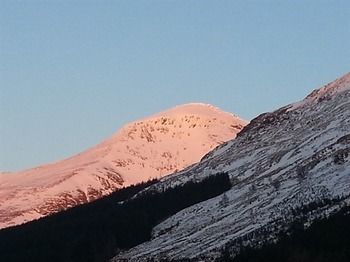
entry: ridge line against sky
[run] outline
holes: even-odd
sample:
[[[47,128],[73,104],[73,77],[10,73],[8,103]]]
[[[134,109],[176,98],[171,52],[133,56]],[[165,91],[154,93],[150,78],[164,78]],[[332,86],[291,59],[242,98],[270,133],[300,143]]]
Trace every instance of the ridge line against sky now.
[[[302,99],[314,89],[336,79],[349,71],[350,59],[350,3],[345,1],[197,1],[16,1],[0,1],[0,171],[12,171],[31,167],[44,163],[59,160],[82,151],[100,142],[114,133],[125,124],[148,116],[180,104],[195,102],[209,103],[244,119],[251,119],[259,114]]]

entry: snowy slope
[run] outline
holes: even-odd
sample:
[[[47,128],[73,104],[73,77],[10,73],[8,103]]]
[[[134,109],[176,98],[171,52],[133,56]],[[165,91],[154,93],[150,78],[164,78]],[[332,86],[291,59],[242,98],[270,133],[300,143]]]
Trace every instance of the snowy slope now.
[[[65,160],[12,174],[5,173],[0,175],[0,228],[18,224],[28,221],[95,199],[112,192],[118,188],[172,173],[199,161],[203,155],[220,144],[233,138],[247,123],[238,117],[210,105],[195,103],[180,106],[136,122],[127,125],[114,135],[102,143],[86,151]]]
[[[152,240],[118,255],[113,261],[145,261],[149,258],[158,259],[167,257],[172,259],[191,258],[195,261],[207,261],[216,256],[225,245],[235,246],[241,244],[259,245],[263,241],[272,240],[277,231],[285,227],[296,218],[293,211],[303,205],[325,199],[341,198],[339,202],[321,206],[306,215],[309,220],[329,213],[343,205],[350,205],[350,72],[342,77],[314,92],[300,102],[292,104],[270,113],[263,114],[251,121],[235,139],[226,143],[207,154],[199,163],[181,172],[165,177],[147,190],[160,190],[184,183],[189,180],[200,180],[207,176],[224,171],[229,173],[233,186],[225,194],[228,200],[226,204],[222,204],[223,195],[200,203],[183,210],[159,224],[154,230]]]

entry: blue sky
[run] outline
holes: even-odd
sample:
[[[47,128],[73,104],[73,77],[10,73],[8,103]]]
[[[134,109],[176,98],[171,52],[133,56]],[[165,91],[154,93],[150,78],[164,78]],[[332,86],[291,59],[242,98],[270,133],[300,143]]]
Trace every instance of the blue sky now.
[[[61,159],[79,152],[99,142],[112,134],[124,124],[176,105],[191,102],[211,103],[227,111],[233,112],[246,119],[250,119],[263,112],[270,111],[306,96],[311,90],[329,82],[349,71],[350,59],[350,1],[294,1],[171,1],[167,0],[161,1],[67,1],[8,1],[0,0],[0,9],[0,170],[17,170]]]

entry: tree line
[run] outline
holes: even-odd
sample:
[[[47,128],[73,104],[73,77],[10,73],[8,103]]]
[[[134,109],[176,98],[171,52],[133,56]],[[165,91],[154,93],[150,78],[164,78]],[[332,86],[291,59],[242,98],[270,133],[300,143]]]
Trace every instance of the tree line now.
[[[232,257],[228,249],[223,250],[221,257],[217,259],[217,262],[306,262],[350,262],[350,207],[345,207],[329,217],[315,220],[310,227],[306,228],[301,221],[296,221],[292,224],[287,232],[281,233],[276,243],[268,243],[259,248],[248,247],[242,248],[237,256]],[[310,204],[301,209],[302,210],[310,208]],[[318,203],[313,204],[318,206]]]
[[[119,190],[112,194],[96,201],[69,209],[63,212],[18,226],[0,230],[0,261],[10,262],[14,261],[77,262],[81,261],[88,262],[95,262],[106,261],[122,250],[128,249],[146,241],[150,240],[153,227],[165,219],[185,208],[221,194],[231,188],[230,180],[227,173],[220,173],[211,176],[200,182],[188,182],[183,185],[168,189],[163,192],[150,191],[140,194],[135,199],[131,197],[150,185],[156,183],[156,180]]]

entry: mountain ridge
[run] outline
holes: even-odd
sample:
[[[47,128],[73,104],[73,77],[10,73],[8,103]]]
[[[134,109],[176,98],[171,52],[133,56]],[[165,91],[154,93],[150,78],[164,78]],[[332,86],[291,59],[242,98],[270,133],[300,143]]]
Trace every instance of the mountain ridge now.
[[[298,106],[291,104],[271,112],[263,114],[254,119],[240,132],[235,140],[228,141],[207,154],[200,162],[182,171],[163,178],[156,184],[149,187],[146,191],[155,190],[161,192],[169,188],[183,184],[189,181],[200,181],[208,176],[222,172],[228,173],[233,187],[224,194],[190,207],[165,220],[154,228],[151,240],[117,255],[113,261],[125,259],[129,261],[145,261],[150,258],[157,262],[163,259],[205,261],[217,257],[225,246],[229,246],[233,254],[237,253],[240,244],[254,246],[265,241],[275,241],[279,231],[283,230],[296,219],[295,211],[304,206],[315,206],[306,215],[306,222],[311,223],[315,219],[339,210],[343,206],[350,206],[350,86],[349,73],[307,96]],[[268,232],[269,238],[265,239],[261,232]],[[225,194],[226,205],[221,205]],[[320,205],[311,203],[324,203]]]
[[[0,175],[0,228],[28,221],[83,203],[88,202],[110,193],[119,188],[150,179],[163,176],[190,165],[198,161],[208,151],[223,142],[233,138],[242,128],[247,123],[234,115],[223,111],[215,107],[196,103],[198,104],[186,104],[128,124],[123,127],[109,138],[97,145],[76,155],[63,160],[11,174],[7,173]]]

